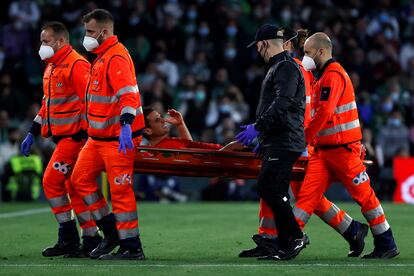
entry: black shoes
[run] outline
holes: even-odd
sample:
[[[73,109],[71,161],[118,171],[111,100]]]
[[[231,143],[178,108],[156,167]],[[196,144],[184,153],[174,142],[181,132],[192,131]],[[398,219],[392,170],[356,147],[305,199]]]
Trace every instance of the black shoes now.
[[[270,252],[258,246],[257,247],[241,251],[238,256],[241,258],[243,258],[256,257],[254,258],[260,257],[267,256],[271,254]]]
[[[97,247],[102,241],[102,237],[98,235],[92,237],[90,236],[84,236],[83,239],[82,244],[77,251],[65,254],[63,258],[89,258],[90,256],[91,251]]]
[[[389,250],[377,250],[375,249],[370,253],[363,256],[362,259],[390,259],[396,257],[400,253],[397,247],[394,248]]]
[[[90,256],[92,259],[96,259],[100,257],[102,255],[110,253],[111,251],[115,249],[115,247],[119,245],[119,239],[110,239],[104,238],[100,244],[94,249],[91,251]]]
[[[79,251],[79,243],[67,242],[59,242],[54,245],[55,246],[45,248],[42,252],[43,257],[53,257],[60,256],[68,254],[73,254]]]
[[[365,244],[364,240],[367,235],[369,227],[365,224],[361,224],[361,225],[355,236],[353,240],[349,242],[350,248],[350,250],[348,254],[348,257],[359,257],[362,252],[364,248]]]
[[[304,233],[303,232],[303,237],[298,239],[291,240],[286,247],[287,248],[280,249],[276,255],[271,255],[264,257],[259,257],[258,260],[289,260],[295,258],[300,252],[303,249],[309,244],[309,240],[308,236]]]
[[[278,250],[278,245],[277,240],[271,238],[263,237],[265,236],[258,234],[256,234],[252,236],[252,240],[257,244],[257,247],[245,250],[239,253],[239,257],[243,258],[250,257],[261,257],[276,254]]]
[[[119,248],[119,250],[115,253],[105,254],[100,256],[98,260],[145,260],[145,256],[142,249],[140,248],[136,250],[130,250]]]

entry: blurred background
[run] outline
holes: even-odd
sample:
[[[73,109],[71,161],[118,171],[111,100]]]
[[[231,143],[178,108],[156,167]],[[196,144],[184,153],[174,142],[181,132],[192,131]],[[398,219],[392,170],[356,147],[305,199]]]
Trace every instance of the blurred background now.
[[[264,23],[307,29],[312,33],[318,31],[326,32],[333,41],[335,57],[345,68],[353,80],[368,158],[375,162],[368,171],[379,199],[392,200],[396,185],[393,163],[395,157],[408,158],[414,153],[414,1],[366,0],[337,1],[331,0],[291,0],[287,1],[253,0],[234,1],[230,0],[160,1],[152,0],[134,1],[130,0],[86,1],[64,0],[17,0],[13,1],[0,1],[0,175],[3,201],[25,198],[41,198],[40,184],[41,168],[37,166],[26,181],[15,169],[10,170],[12,158],[18,154],[20,144],[39,109],[42,97],[42,73],[45,65],[38,56],[40,28],[46,20],[61,20],[69,29],[73,47],[87,56],[82,44],[84,33],[81,16],[96,8],[105,8],[113,13],[115,20],[115,33],[128,49],[135,63],[141,96],[145,106],[152,106],[162,113],[171,107],[181,111],[195,140],[225,144],[233,139],[241,124],[253,121],[265,67],[260,63],[255,49],[246,49],[246,45],[253,39],[256,29]],[[234,200],[256,199],[254,184],[241,180],[215,179],[193,179],[174,177],[140,176],[137,180],[137,195],[140,199],[182,202],[195,199]],[[46,165],[54,146],[50,140],[38,139],[33,152],[41,162],[40,167]],[[349,198],[341,188],[334,187],[333,197],[341,199]],[[30,187],[31,191],[25,196],[17,196],[18,192]],[[409,189],[414,196],[414,189]]]

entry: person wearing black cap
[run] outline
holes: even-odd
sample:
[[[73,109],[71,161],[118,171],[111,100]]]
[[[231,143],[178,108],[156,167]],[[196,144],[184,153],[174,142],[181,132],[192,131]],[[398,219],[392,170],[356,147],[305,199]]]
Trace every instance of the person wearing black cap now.
[[[279,248],[277,252],[258,259],[283,260],[288,260],[296,257],[309,242],[307,235],[302,232],[295,218],[290,204],[288,191],[293,164],[305,149],[304,123],[305,101],[305,85],[303,76],[298,65],[283,48],[283,34],[275,25],[265,24],[257,30],[254,41],[247,46],[249,47],[256,46],[257,51],[267,64],[269,68],[263,81],[259,102],[256,113],[256,122],[242,127],[243,131],[236,136],[237,141],[245,145],[250,145],[256,137],[259,142],[254,150],[262,159],[262,167],[258,177],[258,189],[259,195],[268,205],[276,215],[274,219],[276,227],[279,231]]]

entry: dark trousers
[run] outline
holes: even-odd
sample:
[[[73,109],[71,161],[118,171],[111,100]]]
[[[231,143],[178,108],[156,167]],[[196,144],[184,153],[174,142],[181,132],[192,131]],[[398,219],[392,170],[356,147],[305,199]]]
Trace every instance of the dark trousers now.
[[[263,152],[262,167],[258,177],[258,192],[260,197],[266,202],[273,212],[276,226],[279,234],[279,244],[281,249],[287,246],[289,240],[303,237],[302,236],[302,232],[293,214],[289,199],[289,193],[288,193],[294,162],[300,157],[301,153],[282,150],[270,149],[264,149]]]

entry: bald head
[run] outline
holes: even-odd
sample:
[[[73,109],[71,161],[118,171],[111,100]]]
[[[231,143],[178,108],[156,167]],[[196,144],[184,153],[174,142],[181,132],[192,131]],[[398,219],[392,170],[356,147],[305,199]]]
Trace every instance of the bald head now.
[[[321,68],[327,60],[332,59],[332,43],[329,37],[325,33],[321,32],[317,32],[308,38],[305,42],[304,47],[304,51],[305,55],[311,57],[315,63],[317,68]]]
[[[330,39],[325,33],[321,32],[317,32],[308,38],[305,43],[306,44],[308,43],[311,48],[318,49],[325,49],[331,53],[332,53],[332,43]]]

